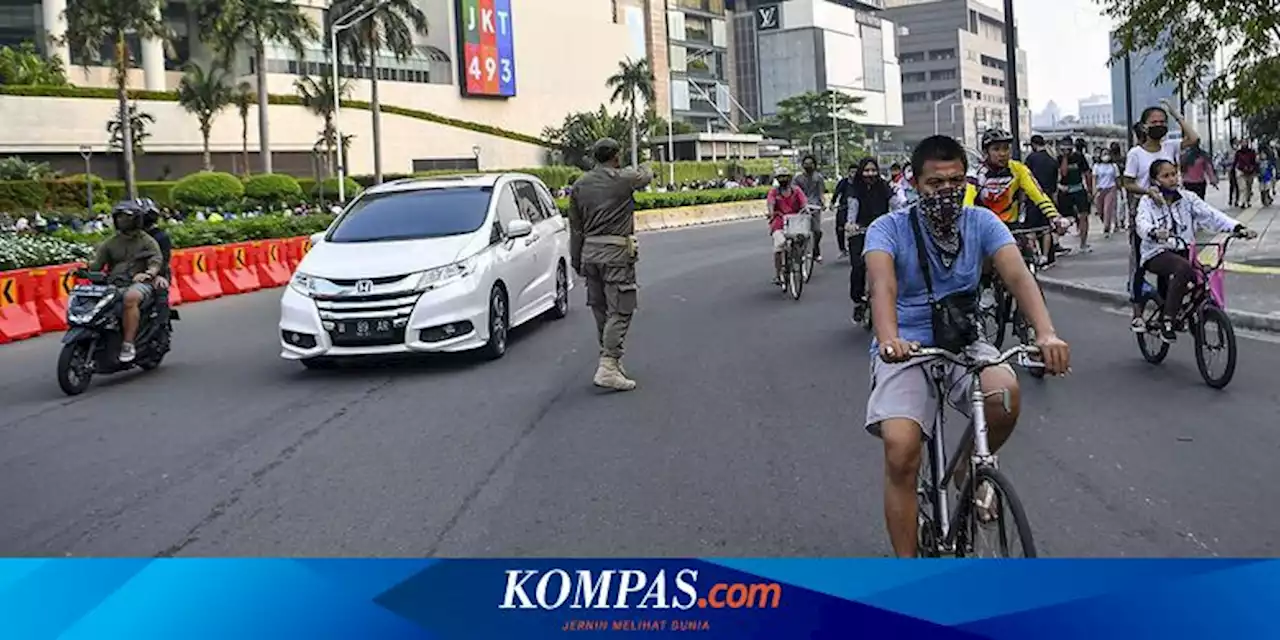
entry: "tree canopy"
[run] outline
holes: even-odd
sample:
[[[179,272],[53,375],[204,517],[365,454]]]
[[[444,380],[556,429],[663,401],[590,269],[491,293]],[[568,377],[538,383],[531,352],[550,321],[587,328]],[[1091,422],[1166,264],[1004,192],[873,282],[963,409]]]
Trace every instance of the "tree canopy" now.
[[[1186,100],[1207,96],[1215,104],[1230,104],[1233,112],[1242,115],[1257,113],[1280,103],[1280,54],[1274,44],[1280,40],[1280,16],[1275,0],[1187,0],[1176,2],[1165,0],[1095,0],[1116,25],[1112,63],[1119,64],[1126,55],[1138,56],[1154,51],[1163,55],[1163,69],[1156,82],[1170,82],[1180,87]]]

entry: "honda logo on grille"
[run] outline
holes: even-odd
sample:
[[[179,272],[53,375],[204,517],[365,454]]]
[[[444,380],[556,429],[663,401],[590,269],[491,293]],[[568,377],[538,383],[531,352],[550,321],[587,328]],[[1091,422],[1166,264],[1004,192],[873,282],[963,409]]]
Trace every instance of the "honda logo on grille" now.
[[[360,294],[367,294],[371,292],[373,284],[371,280],[359,280],[356,284],[356,292]]]

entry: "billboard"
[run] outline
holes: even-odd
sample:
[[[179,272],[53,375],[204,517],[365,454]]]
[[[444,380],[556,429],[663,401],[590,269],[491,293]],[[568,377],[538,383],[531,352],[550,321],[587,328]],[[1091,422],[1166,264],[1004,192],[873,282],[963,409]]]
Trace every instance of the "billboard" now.
[[[460,87],[464,96],[512,97],[516,95],[516,73],[511,6],[511,0],[457,0],[456,18],[459,36],[459,57],[461,64]]]

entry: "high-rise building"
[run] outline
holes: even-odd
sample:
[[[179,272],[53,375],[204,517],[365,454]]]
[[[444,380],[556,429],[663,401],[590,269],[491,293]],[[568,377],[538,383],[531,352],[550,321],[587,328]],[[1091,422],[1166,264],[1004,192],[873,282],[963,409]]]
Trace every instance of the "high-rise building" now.
[[[1114,118],[1112,102],[1110,96],[1100,95],[1094,95],[1079,101],[1079,121],[1085,125],[1102,126],[1114,124]]]
[[[979,146],[982,132],[991,127],[1011,128],[1012,117],[1018,117],[1025,142],[1030,130],[1025,53],[1019,50],[1016,73],[1020,96],[1014,106],[1007,103],[1006,76],[1007,63],[1004,16],[1002,10],[975,0],[885,0],[884,17],[906,29],[906,34],[899,39],[905,125],[901,138],[909,144],[935,133],[951,134],[974,148]]]
[[[1158,80],[1164,66],[1164,54],[1157,50],[1130,54],[1130,86],[1132,94],[1132,103],[1127,110],[1135,123],[1139,122],[1143,111],[1150,107],[1159,107],[1162,100],[1167,100],[1171,105],[1180,109],[1185,117],[1195,126],[1201,122],[1206,130],[1209,122],[1206,103],[1202,100],[1184,100],[1176,83],[1167,80],[1163,81]],[[1114,123],[1122,126],[1126,123],[1124,63],[1122,59],[1111,65],[1112,111]],[[1212,65],[1201,82],[1206,87],[1213,77]],[[1119,48],[1113,32],[1111,39],[1112,50]],[[1170,126],[1174,136],[1178,135],[1176,126]],[[1204,137],[1208,131],[1197,131]]]
[[[903,123],[900,76],[897,57],[898,35],[896,25],[878,14],[882,4],[877,0],[750,0],[735,19],[734,35],[737,46],[737,95],[746,112],[755,118],[776,114],[778,102],[799,94],[834,90],[863,99],[859,107],[863,114],[850,116],[850,120],[872,127],[900,127]]]
[[[1033,120],[1033,126],[1040,127],[1051,128],[1057,126],[1063,117],[1061,110],[1055,101],[1050,100],[1042,111],[1034,115]]]
[[[639,50],[631,46],[636,32],[616,7],[600,0],[412,0],[426,15],[428,34],[414,36],[414,50],[402,59],[383,50],[376,58],[381,103],[423,112],[429,117],[412,117],[387,108],[382,115],[382,162],[385,173],[461,168],[534,166],[546,162],[552,149],[535,141],[547,128],[561,126],[568,114],[594,110],[611,100],[607,80],[625,57],[651,55],[659,72],[667,43],[660,39],[651,52],[648,35],[655,29],[666,34],[665,5],[655,0],[656,10],[640,12]],[[85,167],[78,149],[84,144],[94,151],[94,171],[113,179],[116,163],[108,160],[106,122],[116,116],[114,99],[0,96],[0,119],[7,133],[0,137],[0,156],[20,154],[70,172]],[[84,68],[81,56],[47,37],[64,35],[66,8],[79,0],[0,0],[0,45],[27,42],[64,59],[70,83],[84,87],[111,87],[113,46]],[[171,58],[160,43],[128,36],[130,89],[174,90],[178,85],[182,66],[190,61],[211,64],[214,51],[200,36],[192,0],[167,0],[161,14],[173,33]],[[155,180],[196,170],[202,166],[202,140],[196,120],[169,97],[138,100],[140,111],[153,116],[144,153],[138,156],[137,175],[140,180]],[[304,176],[331,171],[322,152],[323,120],[296,104],[271,104],[267,109],[274,171]],[[300,77],[327,78],[332,69],[323,37],[315,39],[300,54],[277,43],[267,43],[264,67],[269,94],[293,96]],[[241,122],[233,110],[222,111],[209,134],[214,167],[235,172],[261,171],[256,106],[252,110],[243,143]],[[343,136],[352,136],[348,167],[352,173],[371,173],[373,127],[367,110],[343,108],[339,121]],[[372,66],[355,66],[344,56],[340,69],[354,100],[370,100]],[[236,84],[256,81],[250,46],[233,51],[229,80]],[[330,0],[290,0],[322,30]],[[241,147],[248,146],[250,166],[245,167]],[[486,127],[500,127],[507,132],[486,131]]]

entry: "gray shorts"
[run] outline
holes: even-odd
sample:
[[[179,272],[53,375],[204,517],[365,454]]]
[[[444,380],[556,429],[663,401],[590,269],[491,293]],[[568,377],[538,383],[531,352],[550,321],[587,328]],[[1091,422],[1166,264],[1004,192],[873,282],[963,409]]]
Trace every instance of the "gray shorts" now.
[[[134,282],[121,289],[122,292],[127,292],[131,290],[136,291],[141,295],[140,306],[145,306],[154,298],[154,288],[151,284],[145,283],[138,283]]]
[[[904,363],[886,363],[876,354],[871,359],[871,391],[868,401],[865,428],[874,436],[880,437],[880,423],[886,419],[903,418],[912,420],[920,426],[926,438],[932,434],[934,417],[940,400],[929,376],[928,368],[935,360],[922,358]],[[971,386],[962,367],[946,361],[941,361],[946,368],[947,401],[968,411]],[[1000,355],[1000,351],[984,340],[967,347],[966,354],[977,358],[988,358]],[[1013,367],[1004,363],[1001,367],[1013,373]]]

